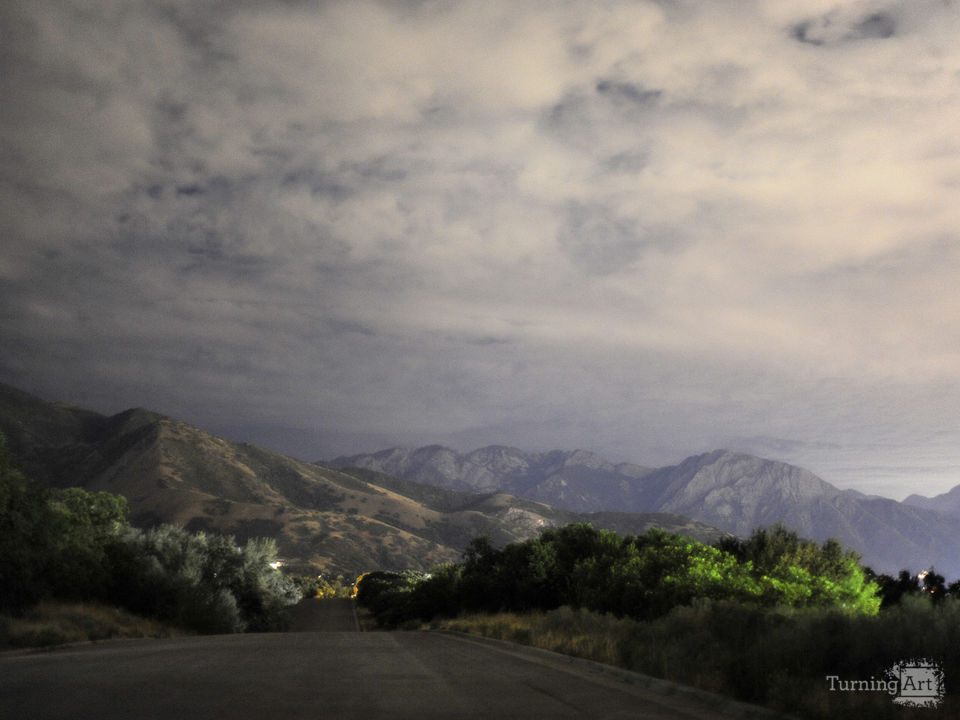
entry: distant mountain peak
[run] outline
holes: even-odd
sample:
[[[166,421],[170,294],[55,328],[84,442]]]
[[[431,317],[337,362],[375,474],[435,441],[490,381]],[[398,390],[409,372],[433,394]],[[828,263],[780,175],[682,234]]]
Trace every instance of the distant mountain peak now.
[[[915,506],[841,490],[804,468],[727,449],[718,449],[688,457],[676,465],[652,470],[624,463],[615,464],[588,450],[529,453],[513,448],[490,446],[462,455],[445,448],[421,452],[424,464],[396,464],[388,470],[381,454],[353,457],[351,463],[444,487],[477,492],[503,492],[579,512],[616,510],[637,513],[668,513],[688,517],[744,537],[757,527],[782,523],[804,536],[820,541],[833,537],[864,554],[865,560],[877,570],[894,573],[902,567],[935,565],[960,573],[960,544],[952,520],[927,508],[938,502],[943,510],[955,498],[960,516],[960,490],[936,499],[910,498]]]

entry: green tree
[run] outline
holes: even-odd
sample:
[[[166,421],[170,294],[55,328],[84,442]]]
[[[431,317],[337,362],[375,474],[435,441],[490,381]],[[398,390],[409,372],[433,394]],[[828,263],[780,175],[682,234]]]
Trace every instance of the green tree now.
[[[49,529],[54,520],[46,491],[16,469],[7,450],[5,437],[0,433],[0,609],[7,611],[19,611],[39,600],[46,592],[47,573],[53,549]]]
[[[48,533],[51,539],[52,551],[47,571],[51,593],[58,597],[88,599],[105,596],[110,583],[110,571],[107,554],[107,547],[127,524],[128,503],[124,497],[106,492],[88,492],[80,487],[49,491],[48,500],[52,517]]]
[[[111,565],[114,571],[112,596],[115,601],[134,611],[160,618],[199,632],[218,633],[257,630],[281,629],[283,621],[283,608],[297,602],[301,595],[295,583],[270,565],[276,556],[276,543],[271,539],[253,539],[240,548],[230,536],[200,533],[193,535],[180,528],[162,526],[148,531],[125,528],[110,547]]]

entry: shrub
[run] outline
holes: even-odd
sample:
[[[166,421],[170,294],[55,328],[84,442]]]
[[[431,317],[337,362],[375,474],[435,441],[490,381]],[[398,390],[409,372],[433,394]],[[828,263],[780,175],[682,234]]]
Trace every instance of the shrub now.
[[[0,616],[0,649],[7,647],[30,647],[54,645],[72,642],[93,641],[115,638],[167,637],[183,633],[176,629],[162,624],[154,620],[134,615],[118,608],[95,603],[69,603],[57,601],[43,601],[16,618]]]
[[[462,563],[424,576],[380,573],[370,576],[368,607],[379,620],[392,625],[407,620],[456,615],[461,612],[481,612],[549,610],[565,605],[642,619],[652,619],[699,600],[747,602],[762,606],[833,607],[850,612],[876,613],[878,606],[877,585],[867,579],[856,555],[829,541],[820,547],[780,528],[757,533],[747,542],[714,547],[655,529],[637,537],[596,530],[586,523],[544,530],[540,537],[495,549],[488,538],[478,537],[467,546]]]
[[[283,622],[282,608],[300,600],[300,593],[294,583],[269,565],[277,553],[274,541],[266,539],[249,540],[242,549],[229,537],[199,533],[195,535],[171,526],[161,526],[148,532],[127,527],[110,547],[113,581],[111,599],[135,611],[160,618],[198,632],[211,633],[279,629]]]
[[[18,612],[42,598],[47,592],[48,571],[54,551],[48,529],[53,522],[53,513],[48,503],[47,492],[14,468],[6,451],[4,438],[0,434],[0,611]]]

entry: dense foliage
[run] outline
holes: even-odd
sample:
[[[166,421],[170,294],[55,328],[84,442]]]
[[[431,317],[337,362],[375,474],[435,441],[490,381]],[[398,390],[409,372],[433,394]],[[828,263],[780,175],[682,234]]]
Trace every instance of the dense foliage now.
[[[0,436],[0,612],[19,612],[45,598],[106,601],[199,632],[230,632],[278,628],[282,620],[282,608],[297,601],[302,596],[296,585],[271,566],[277,550],[273,539],[254,539],[239,547],[231,537],[201,533],[193,534],[168,525],[144,532],[128,525],[126,499],[106,492],[89,492],[80,488],[48,491],[25,477],[13,467]]]
[[[334,577],[330,577],[323,575],[310,576],[294,575],[289,578],[296,584],[303,599],[317,599],[350,598],[353,590],[353,582],[346,580],[342,574]]]
[[[179,528],[161,526],[148,532],[126,527],[111,547],[113,581],[109,599],[136,612],[161,619],[191,630],[215,633],[280,629],[283,617],[282,608],[300,600],[301,594],[297,586],[269,565],[276,556],[276,545],[273,539],[252,539],[240,548],[231,537],[203,533],[191,534]]]
[[[550,610],[565,605],[640,619],[653,619],[698,599],[741,602],[763,607],[817,607],[872,614],[879,608],[878,585],[868,579],[855,553],[845,551],[833,540],[820,545],[802,540],[782,527],[756,531],[747,541],[729,540],[716,547],[654,529],[641,536],[622,536],[581,523],[545,530],[537,538],[495,549],[485,536],[471,541],[461,563],[436,568],[430,573],[372,573],[360,583],[357,602],[369,608],[381,623],[389,625],[467,612]]]

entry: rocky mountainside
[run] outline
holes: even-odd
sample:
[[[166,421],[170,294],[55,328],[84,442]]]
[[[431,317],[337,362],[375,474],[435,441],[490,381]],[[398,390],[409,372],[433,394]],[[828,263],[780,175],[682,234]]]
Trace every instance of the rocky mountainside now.
[[[948,514],[955,517],[960,518],[960,484],[947,492],[933,497],[927,497],[916,494],[913,494],[904,499],[903,504]]]
[[[435,563],[458,560],[469,539],[486,533],[498,544],[535,535],[543,527],[587,520],[598,526],[637,534],[654,525],[709,541],[721,536],[720,531],[676,516],[653,514],[642,516],[619,513],[594,516],[578,514],[501,493],[478,494],[448,490],[363,470],[342,471],[298,461],[251,445],[233,443],[182,422],[139,408],[108,417],[79,408],[44,401],[11,387],[0,384],[0,428],[17,463],[26,474],[49,486],[78,486],[125,495],[131,507],[131,520],[140,527],[172,522],[192,530],[213,530],[245,538],[263,535],[277,539],[281,554],[295,571],[353,574],[372,569],[424,569]]]
[[[644,490],[635,502],[624,508],[632,511],[667,512],[684,514],[739,535],[748,534],[753,527],[782,523],[804,536],[819,540],[833,537],[862,554],[865,562],[878,570],[894,572],[902,568],[925,569],[932,565],[954,577],[960,576],[960,533],[955,521],[940,513],[903,504],[890,499],[841,490],[803,469],[783,463],[725,451],[718,451],[689,458],[676,466],[661,469],[647,476]]]
[[[865,562],[880,571],[896,573],[901,568],[926,569],[932,565],[952,578],[960,577],[960,532],[955,519],[930,508],[838,489],[806,470],[784,463],[721,450],[688,458],[680,464],[651,471],[636,466],[612,464],[595,455],[584,452],[531,454],[508,448],[485,448],[463,455],[435,446],[411,451],[393,449],[370,455],[336,459],[332,465],[382,468],[411,479],[454,487],[469,487],[480,481],[486,490],[500,489],[575,511],[615,510],[636,513],[660,512],[681,515],[744,537],[756,527],[782,523],[804,536],[820,541],[833,537],[862,554]]]
[[[448,448],[436,445],[412,450],[394,448],[373,454],[337,458],[326,464],[332,467],[359,467],[452,489],[476,492],[506,492],[577,512],[591,512],[623,508],[623,503],[630,500],[642,486],[638,481],[652,470],[641,466],[625,463],[615,464],[594,453],[581,450],[567,452],[527,453],[518,449],[504,446],[488,446],[463,455]]]

